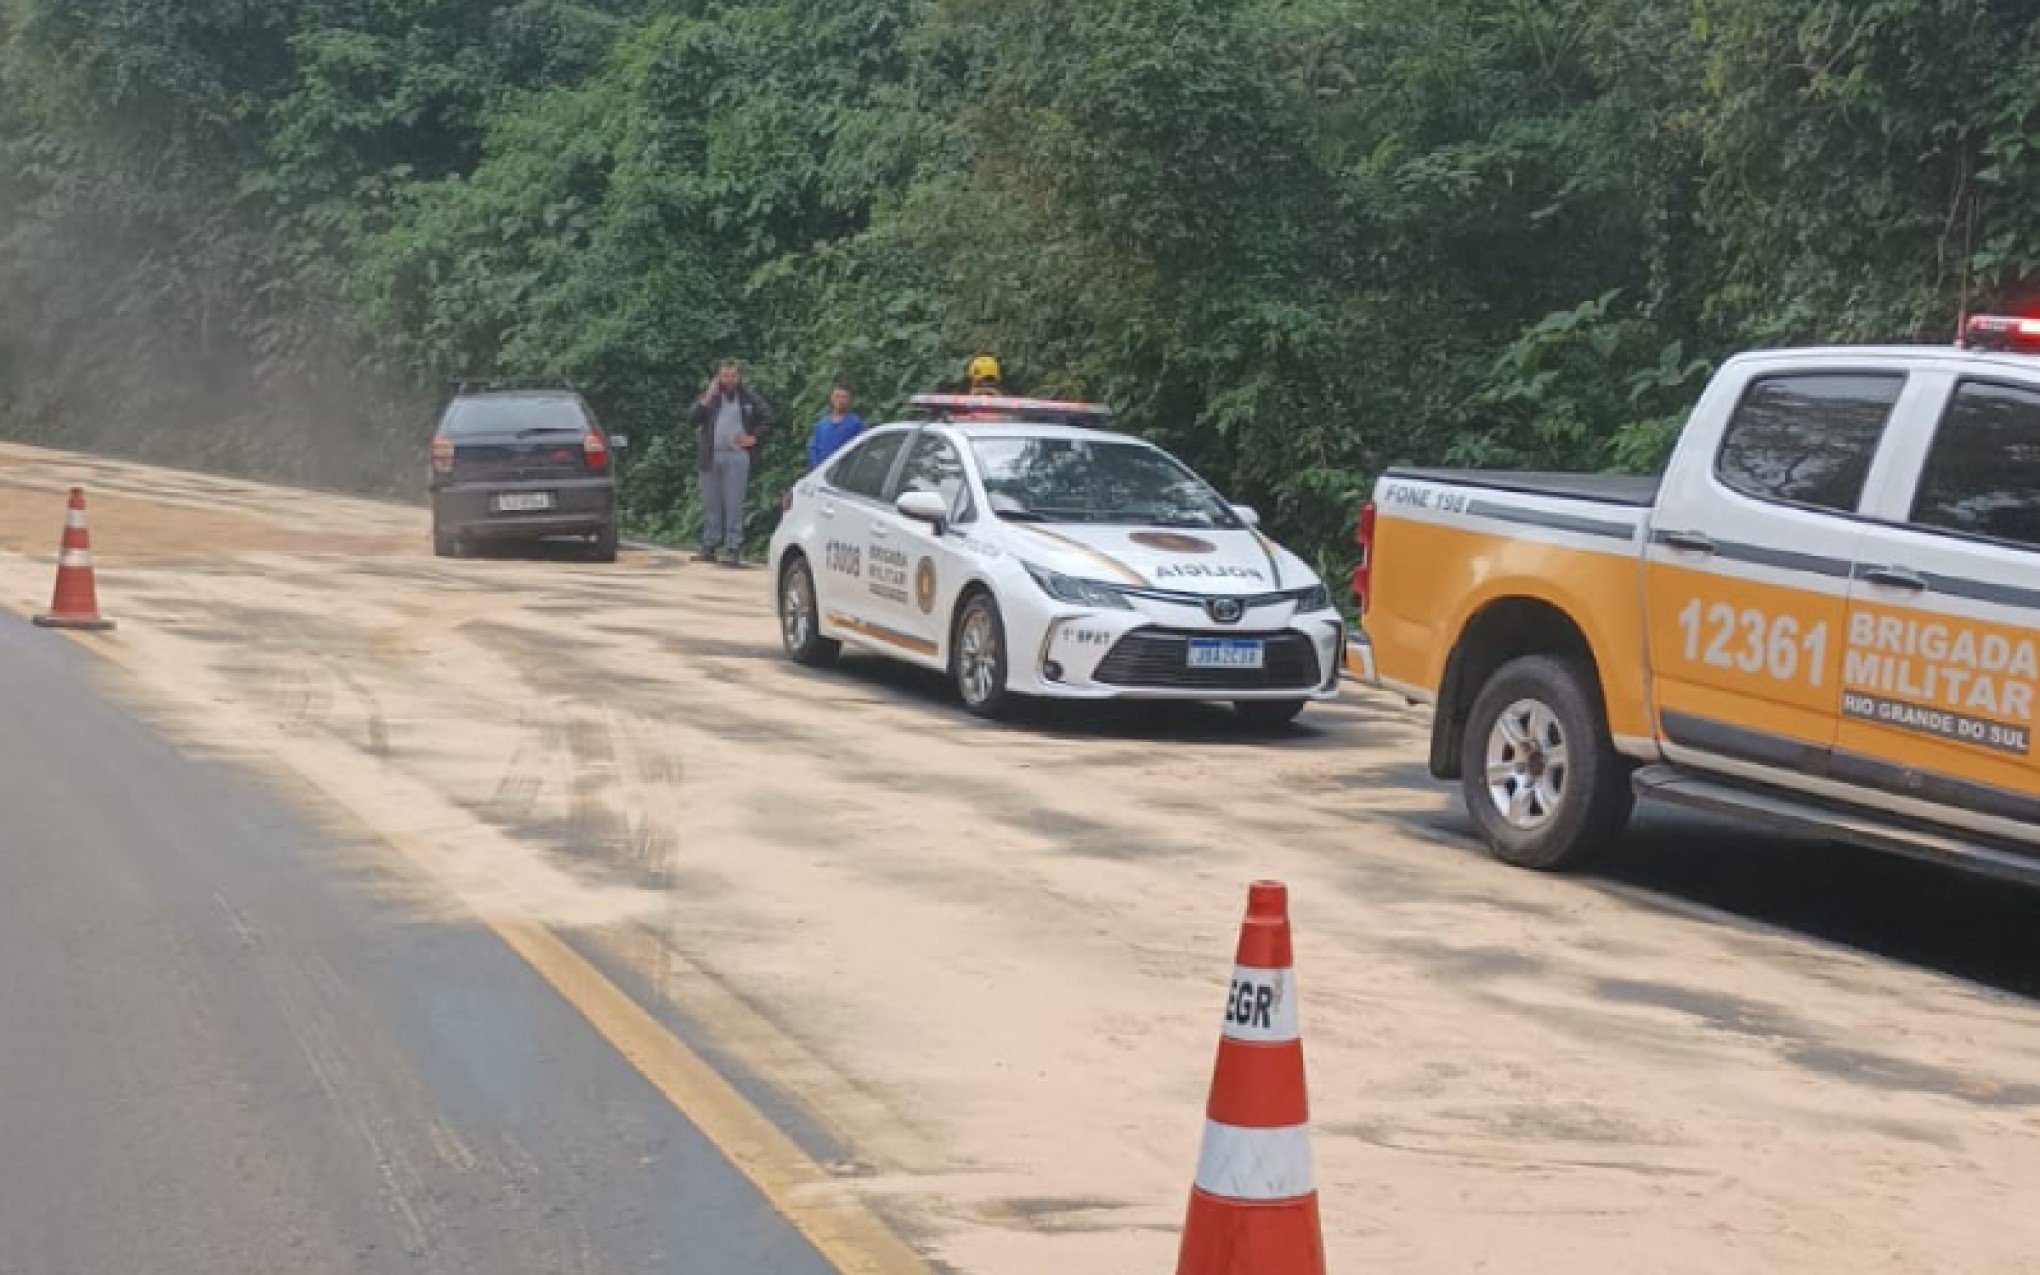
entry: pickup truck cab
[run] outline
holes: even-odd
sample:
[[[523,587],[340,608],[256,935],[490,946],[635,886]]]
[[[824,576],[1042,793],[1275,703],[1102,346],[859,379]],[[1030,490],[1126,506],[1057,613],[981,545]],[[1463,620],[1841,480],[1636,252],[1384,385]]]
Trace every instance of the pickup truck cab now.
[[[2040,616],[2040,320],[1975,319],[1963,347],[1825,348],[1742,354],[1720,368],[1691,414],[1661,479],[1397,469],[1382,477],[1358,522],[1363,559],[1353,578],[1364,618],[1347,666],[1364,679],[1435,706],[1430,771],[1461,782],[1467,809],[1496,857],[1528,868],[1570,867],[1615,839],[1637,794],[2040,884],[2040,767],[2033,750]]]

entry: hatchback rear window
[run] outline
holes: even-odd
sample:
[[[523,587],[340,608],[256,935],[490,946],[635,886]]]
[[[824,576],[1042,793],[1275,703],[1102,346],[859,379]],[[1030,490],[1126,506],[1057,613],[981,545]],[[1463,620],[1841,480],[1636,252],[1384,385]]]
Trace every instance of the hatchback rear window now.
[[[442,433],[450,437],[470,437],[480,435],[513,435],[551,431],[581,432],[590,424],[578,400],[565,396],[489,397],[458,398],[449,408],[441,426]]]

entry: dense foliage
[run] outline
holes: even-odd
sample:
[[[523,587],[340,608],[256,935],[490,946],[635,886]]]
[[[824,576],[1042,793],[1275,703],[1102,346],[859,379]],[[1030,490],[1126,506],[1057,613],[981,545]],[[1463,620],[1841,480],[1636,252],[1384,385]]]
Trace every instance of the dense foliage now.
[[[0,0],[0,410],[25,434],[345,486],[414,490],[437,385],[458,373],[554,374],[584,385],[609,423],[636,436],[629,506],[641,529],[678,533],[692,508],[683,410],[719,355],[737,354],[794,426],[772,446],[768,491],[798,465],[799,436],[837,378],[882,412],[908,391],[954,379],[972,352],[997,351],[1021,389],[1101,396],[1331,562],[1371,474],[1397,460],[1559,467],[1651,466],[1712,359],[1745,344],[1833,338],[1944,338],[1965,296],[2011,300],[2040,259],[2040,13],[2025,0],[1012,0]]]

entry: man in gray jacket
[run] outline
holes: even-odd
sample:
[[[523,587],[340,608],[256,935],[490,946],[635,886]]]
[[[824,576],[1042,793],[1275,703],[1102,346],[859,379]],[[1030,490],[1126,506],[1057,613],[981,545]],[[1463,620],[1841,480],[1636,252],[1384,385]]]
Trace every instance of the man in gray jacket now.
[[[692,409],[690,419],[698,438],[698,459],[703,511],[701,547],[695,561],[720,561],[729,566],[741,566],[745,524],[745,498],[752,456],[774,421],[769,405],[743,383],[742,367],[734,360],[723,360],[714,379]]]

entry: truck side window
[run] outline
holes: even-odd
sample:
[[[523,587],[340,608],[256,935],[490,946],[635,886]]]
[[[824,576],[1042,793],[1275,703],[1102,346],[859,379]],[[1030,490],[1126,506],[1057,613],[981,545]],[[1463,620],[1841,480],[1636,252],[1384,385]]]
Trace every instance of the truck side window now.
[[[2040,547],[2040,392],[2001,384],[1970,382],[1960,385],[1939,426],[1914,501],[1910,521],[1916,525]]]
[[[1887,422],[1904,383],[1904,376],[1855,373],[1820,373],[1764,377],[1751,382],[1728,425],[1716,463],[1716,474],[1727,487],[1755,498],[1844,512],[1854,512]]]

